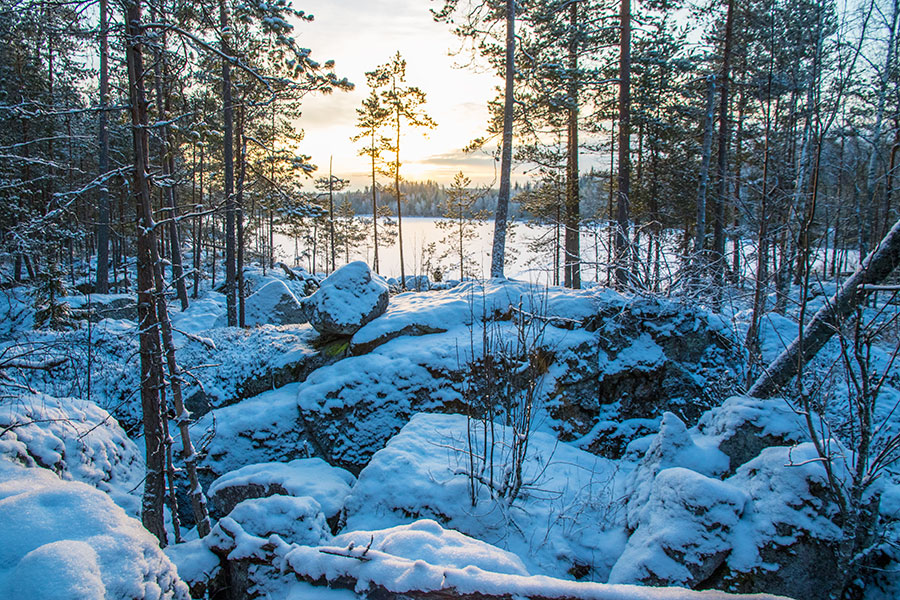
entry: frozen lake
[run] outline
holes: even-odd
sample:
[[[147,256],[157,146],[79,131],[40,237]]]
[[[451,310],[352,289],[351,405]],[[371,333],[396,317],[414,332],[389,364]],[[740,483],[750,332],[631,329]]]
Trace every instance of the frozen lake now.
[[[553,283],[553,242],[557,231],[553,225],[512,224],[512,235],[507,244],[506,276],[513,278]],[[442,257],[451,247],[442,240],[453,234],[450,230],[438,228],[437,223],[443,219],[431,217],[403,217],[404,266],[407,275],[426,274],[433,278],[433,273],[425,273],[428,259],[426,249],[430,243],[436,244],[431,263],[438,266],[444,279],[459,279],[458,267],[451,269],[458,261],[448,257]],[[605,233],[584,227],[581,234],[582,254],[582,281],[605,281],[606,244]],[[482,278],[489,275],[494,224],[492,220],[478,226],[476,238],[466,243],[466,253],[473,261],[474,276]],[[386,277],[400,277],[399,248],[397,244],[385,247],[379,238],[379,272]],[[294,240],[288,236],[276,234],[275,239],[277,257],[287,262],[294,261]],[[350,253],[350,260],[363,260],[371,265],[373,261],[373,249],[369,238],[367,244]],[[309,270],[309,257],[304,255],[305,249],[301,243],[299,250],[302,258],[296,263]],[[324,253],[319,249],[318,270],[323,271]],[[338,250],[338,265],[347,261],[343,251]],[[543,241],[549,242],[545,250],[535,247]],[[601,265],[598,273],[596,258],[599,254]],[[565,233],[560,229],[561,236]]]

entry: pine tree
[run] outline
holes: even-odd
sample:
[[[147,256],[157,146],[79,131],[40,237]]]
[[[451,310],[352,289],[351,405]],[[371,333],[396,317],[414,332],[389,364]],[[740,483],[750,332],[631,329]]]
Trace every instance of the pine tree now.
[[[404,258],[403,253],[401,192],[400,157],[400,149],[401,132],[403,127],[419,127],[432,128],[436,124],[424,110],[423,106],[426,100],[425,93],[417,87],[406,85],[406,62],[398,51],[391,61],[366,74],[374,88],[379,90],[382,105],[390,114],[387,123],[394,135],[387,150],[394,154],[394,160],[388,163],[386,173],[393,181],[391,192],[396,198],[401,279],[401,288],[406,290]]]

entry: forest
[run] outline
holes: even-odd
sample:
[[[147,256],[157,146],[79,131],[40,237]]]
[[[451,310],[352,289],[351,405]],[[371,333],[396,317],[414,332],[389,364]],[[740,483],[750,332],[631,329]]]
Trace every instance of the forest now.
[[[456,124],[428,102],[442,92],[415,81],[413,53],[374,56],[362,80],[350,80],[339,63],[304,45],[302,33],[316,28],[315,7],[288,0],[0,0],[0,547],[0,597],[19,598],[592,598],[893,598],[900,594],[900,282],[900,204],[895,196],[900,140],[900,0],[408,0],[384,3],[453,34],[446,66],[491,74],[494,84],[482,130],[458,154],[486,159],[494,176],[483,181],[462,162],[453,180],[411,175],[417,136]],[[333,142],[362,157],[366,176],[352,179],[305,136],[318,126],[303,113],[312,98],[334,100],[359,90],[354,135]],[[411,237],[409,217],[435,217],[444,250]],[[488,227],[490,249],[479,268],[475,243]],[[509,275],[522,253],[535,276]],[[368,3],[339,2],[348,15]]]

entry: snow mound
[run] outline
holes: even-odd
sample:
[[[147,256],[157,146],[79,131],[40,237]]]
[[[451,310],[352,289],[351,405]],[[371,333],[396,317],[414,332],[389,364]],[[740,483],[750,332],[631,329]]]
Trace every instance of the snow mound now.
[[[481,422],[468,423],[464,415],[446,414],[417,414],[364,468],[346,503],[346,531],[383,529],[408,524],[419,519],[433,519],[448,527],[519,555],[529,572],[558,573],[571,570],[602,580],[623,549],[626,538],[617,500],[622,496],[622,478],[611,461],[559,443],[553,435],[531,432],[526,459],[522,465],[522,486],[516,495],[502,480],[510,464],[507,449],[514,435],[511,428],[494,425],[495,449],[493,471],[477,469],[475,481],[466,474],[471,472],[467,442],[467,427],[472,426],[473,454],[485,456]],[[590,565],[583,559],[592,556]]]
[[[240,501],[250,498],[258,498],[277,494],[300,497],[309,496],[315,500],[328,518],[338,514],[343,507],[343,500],[350,492],[351,485],[355,482],[354,476],[345,470],[337,467],[333,467],[319,458],[304,458],[285,463],[273,462],[248,465],[223,475],[212,483],[208,490],[208,495],[220,514],[224,516],[230,513]]]
[[[375,531],[355,531],[336,536],[332,541],[331,545],[335,546],[371,548],[389,555],[414,560],[422,560],[429,564],[459,568],[474,566],[489,572],[528,575],[526,568],[520,559],[513,554],[481,541],[452,530],[445,529],[433,520],[425,519],[406,525]]]
[[[837,588],[841,578],[838,554],[842,531],[835,521],[839,519],[836,505],[829,496],[826,472],[812,443],[806,443],[793,447],[774,447],[765,449],[757,458],[741,466],[726,482],[744,491],[752,498],[744,515],[734,532],[734,548],[714,585],[741,592],[765,591],[799,597],[824,598]],[[844,476],[839,467],[835,473],[839,479]]]
[[[283,325],[305,323],[308,319],[308,314],[304,307],[285,283],[281,280],[275,279],[264,285],[245,300],[245,322],[247,326],[253,326],[266,324]]]
[[[731,550],[730,534],[737,525],[748,499],[745,494],[733,486],[680,467],[661,470],[653,481],[652,488],[641,522],[628,541],[627,547],[610,574],[610,583],[638,583],[648,585],[672,585],[695,587],[708,579],[723,562]]]
[[[388,306],[389,294],[388,284],[379,275],[372,273],[367,264],[361,261],[354,261],[338,269],[322,282],[319,289],[304,301],[309,311],[309,321],[318,333],[336,335],[352,335],[364,325],[384,313]]]
[[[543,576],[530,576],[490,572],[475,566],[461,568],[431,564],[423,560],[412,560],[361,547],[350,549],[335,547],[315,548],[295,545],[287,551],[282,560],[286,567],[306,581],[325,581],[344,586],[353,584],[356,592],[364,597],[395,597],[406,594],[413,597],[451,597],[499,600],[513,598],[535,598],[569,600],[750,600],[749,596],[738,596],[710,590],[699,592],[678,588],[656,588],[569,581]],[[753,596],[751,600],[775,600],[774,596],[762,594]]]
[[[46,469],[23,467],[0,457],[0,583],[0,598],[67,598],[90,599],[188,599],[187,586],[179,579],[174,565],[158,547],[158,542],[138,521],[130,517],[105,494],[84,483],[63,480]]]
[[[651,495],[654,480],[662,470],[672,467],[684,467],[705,475],[715,475],[724,473],[728,466],[728,457],[716,448],[712,441],[701,436],[694,438],[680,419],[672,413],[664,413],[658,434],[654,437],[645,455],[628,480],[627,520],[629,528],[636,529],[639,523],[648,519],[647,512],[651,509],[648,500]]]
[[[115,420],[104,410],[91,402],[70,398],[55,398],[42,394],[24,394],[0,405],[0,453],[27,466],[38,466],[51,470],[63,479],[81,481],[107,493],[130,514],[137,515],[139,511],[139,497],[130,492],[142,482],[144,465],[141,453]]]
[[[164,552],[176,566],[180,577],[190,588],[192,598],[205,598],[208,590],[215,589],[216,585],[216,579],[224,574],[219,557],[210,550],[201,538],[178,544],[170,545],[165,548]]]

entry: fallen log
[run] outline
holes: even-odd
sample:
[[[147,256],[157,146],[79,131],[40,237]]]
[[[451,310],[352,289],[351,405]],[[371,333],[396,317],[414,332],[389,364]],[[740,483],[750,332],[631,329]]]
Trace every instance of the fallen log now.
[[[772,396],[798,374],[801,370],[821,349],[839,328],[840,324],[856,310],[865,294],[866,290],[880,283],[900,264],[900,221],[898,221],[869,255],[862,261],[860,266],[844,284],[816,314],[805,328],[802,336],[798,336],[760,375],[747,393],[751,396],[763,398]]]

